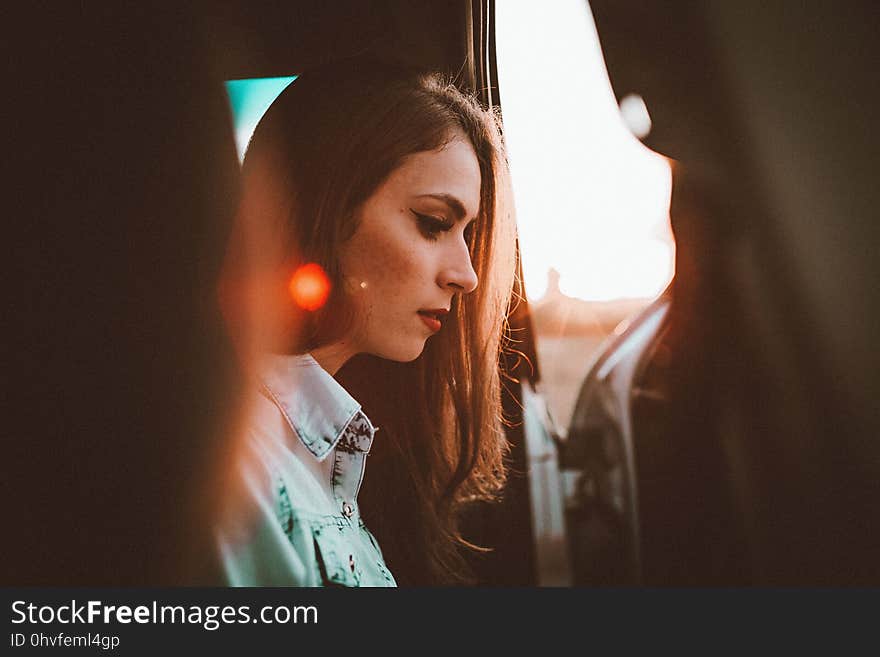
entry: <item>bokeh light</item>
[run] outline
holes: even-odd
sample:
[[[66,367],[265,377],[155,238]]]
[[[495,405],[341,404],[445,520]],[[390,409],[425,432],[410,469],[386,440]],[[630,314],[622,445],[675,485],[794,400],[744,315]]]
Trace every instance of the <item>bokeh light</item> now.
[[[289,289],[293,301],[300,307],[310,311],[314,311],[320,308],[325,304],[330,292],[331,284],[324,270],[318,264],[310,263],[299,267],[290,278]]]

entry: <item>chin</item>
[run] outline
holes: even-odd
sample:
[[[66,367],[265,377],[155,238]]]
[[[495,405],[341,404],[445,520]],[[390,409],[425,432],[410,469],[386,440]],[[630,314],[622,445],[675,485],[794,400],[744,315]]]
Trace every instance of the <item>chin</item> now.
[[[384,359],[402,363],[411,362],[415,360],[423,353],[426,341],[422,341],[408,345],[397,344],[383,349],[378,349],[372,352],[375,355]]]

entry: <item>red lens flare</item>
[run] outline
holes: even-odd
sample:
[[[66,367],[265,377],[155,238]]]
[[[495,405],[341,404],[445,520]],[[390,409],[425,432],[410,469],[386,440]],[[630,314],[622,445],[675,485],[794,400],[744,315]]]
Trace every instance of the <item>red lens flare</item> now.
[[[320,265],[313,263],[309,263],[298,268],[291,278],[289,285],[289,291],[294,302],[302,308],[311,311],[321,308],[325,303],[329,295],[331,285],[329,279]]]

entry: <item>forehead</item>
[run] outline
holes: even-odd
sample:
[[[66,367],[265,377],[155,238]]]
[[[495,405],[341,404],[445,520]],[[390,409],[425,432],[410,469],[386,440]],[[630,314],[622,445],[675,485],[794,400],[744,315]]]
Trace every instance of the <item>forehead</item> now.
[[[456,134],[442,149],[415,153],[406,157],[400,166],[391,173],[383,186],[387,192],[400,196],[417,196],[431,194],[447,194],[455,197],[463,204],[468,218],[474,217],[478,211],[480,198],[481,176],[478,160],[471,144],[463,134]]]

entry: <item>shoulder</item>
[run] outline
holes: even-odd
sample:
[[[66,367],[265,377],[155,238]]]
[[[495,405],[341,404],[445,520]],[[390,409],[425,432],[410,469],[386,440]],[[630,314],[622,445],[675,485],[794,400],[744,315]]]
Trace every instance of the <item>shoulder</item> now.
[[[216,543],[223,569],[225,583],[233,586],[276,585],[311,585],[314,579],[313,558],[308,554],[310,541],[293,541],[292,524],[295,513],[294,505],[303,502],[306,477],[298,458],[287,448],[294,436],[276,407],[263,397],[255,396],[249,405],[247,418],[240,428],[234,455],[230,464],[220,517],[215,531]]]
[[[280,505],[287,504],[295,510],[308,513],[324,513],[333,509],[328,500],[330,474],[328,470],[332,464],[320,460],[308,449],[284,414],[272,400],[260,394],[255,394],[249,403],[247,417],[241,429],[234,459],[233,477],[240,482],[239,488],[245,499],[259,506],[266,513],[277,514]]]

